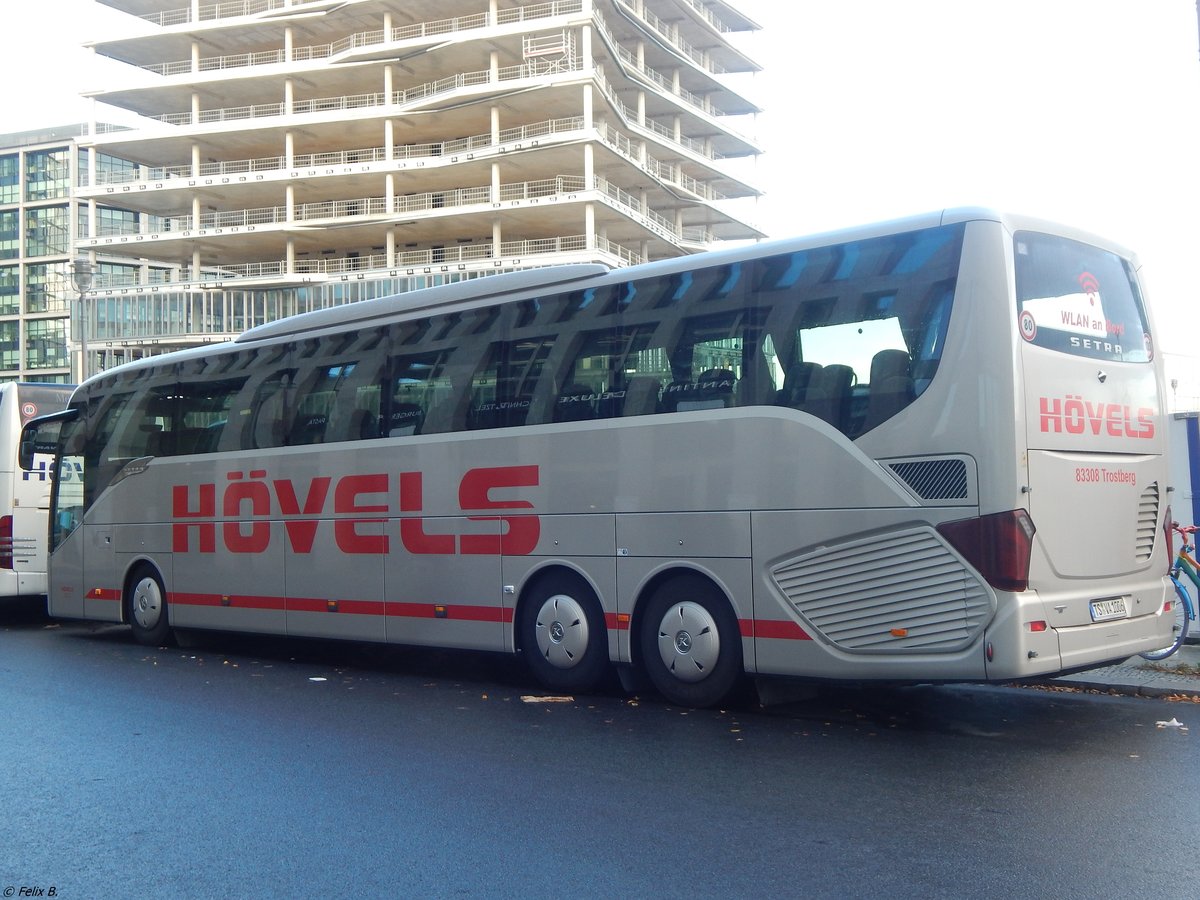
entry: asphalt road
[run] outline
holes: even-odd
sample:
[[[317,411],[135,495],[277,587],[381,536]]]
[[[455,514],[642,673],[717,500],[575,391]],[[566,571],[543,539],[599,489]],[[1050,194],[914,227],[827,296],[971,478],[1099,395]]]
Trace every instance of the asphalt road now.
[[[490,656],[207,635],[192,647],[146,650],[118,627],[48,622],[33,609],[0,609],[0,895],[104,897],[223,897],[599,896],[1176,897],[1200,896],[1195,846],[1200,807],[1195,774],[1200,704],[998,687],[932,687],[824,691],[817,699],[771,709],[681,710],[653,698],[610,693],[562,702],[525,702],[546,696],[511,662]]]

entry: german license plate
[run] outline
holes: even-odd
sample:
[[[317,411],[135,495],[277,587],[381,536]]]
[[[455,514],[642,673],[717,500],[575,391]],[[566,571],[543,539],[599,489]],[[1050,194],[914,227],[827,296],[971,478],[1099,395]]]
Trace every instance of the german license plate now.
[[[1094,622],[1125,618],[1129,615],[1127,603],[1124,597],[1115,598],[1092,601],[1090,605],[1091,609],[1091,617]]]

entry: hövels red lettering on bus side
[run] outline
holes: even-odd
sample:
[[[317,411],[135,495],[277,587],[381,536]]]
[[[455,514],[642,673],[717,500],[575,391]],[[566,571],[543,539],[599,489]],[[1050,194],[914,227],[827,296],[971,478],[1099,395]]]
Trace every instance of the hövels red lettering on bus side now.
[[[224,548],[231,553],[256,554],[267,551],[271,540],[270,518],[282,516],[288,548],[296,554],[311,554],[321,532],[321,516],[328,514],[332,495],[332,541],[342,553],[379,555],[391,552],[391,534],[377,530],[361,531],[362,526],[378,526],[399,513],[399,537],[406,551],[415,554],[494,554],[527,555],[535,549],[541,534],[538,515],[480,514],[504,510],[534,510],[534,504],[525,498],[492,499],[492,490],[538,487],[540,474],[537,465],[472,468],[461,477],[458,490],[459,509],[473,522],[501,522],[505,528],[498,534],[427,533],[425,519],[411,514],[424,511],[424,475],[419,472],[355,474],[334,478],[323,476],[298,484],[289,479],[268,480],[266,471],[230,472],[220,503],[224,522],[217,519],[217,484],[173,485],[172,491],[172,550],[184,553],[195,552],[216,553],[218,524]]]

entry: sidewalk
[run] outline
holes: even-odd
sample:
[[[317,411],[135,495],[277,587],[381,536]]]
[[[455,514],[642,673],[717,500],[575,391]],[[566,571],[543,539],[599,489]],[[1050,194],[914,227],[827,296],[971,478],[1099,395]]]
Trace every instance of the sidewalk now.
[[[1151,663],[1136,655],[1120,664],[1091,670],[1077,674],[1048,680],[1049,684],[1152,697],[1167,697],[1174,696],[1200,698],[1200,643],[1188,643],[1170,657],[1157,663]]]

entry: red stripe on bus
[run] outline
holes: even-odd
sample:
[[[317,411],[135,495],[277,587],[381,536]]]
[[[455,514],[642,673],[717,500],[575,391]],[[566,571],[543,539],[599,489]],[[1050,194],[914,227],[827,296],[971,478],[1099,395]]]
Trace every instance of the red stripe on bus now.
[[[97,588],[92,588],[86,595],[85,599],[90,600],[113,601],[121,601],[121,592],[113,589]]]
[[[284,599],[279,597],[240,595],[228,595],[201,593],[175,592],[168,595],[168,602],[180,605],[189,606],[227,607],[245,609],[270,610],[284,611]]]
[[[629,620],[629,616],[625,614],[605,613],[606,629],[611,630],[625,631],[629,629],[630,625]]]
[[[442,608],[444,615],[438,615],[438,608],[434,604],[400,603],[365,600],[335,600],[332,609],[330,599],[308,598],[293,598],[177,592],[168,596],[169,602],[181,605],[301,612],[325,612],[355,615],[382,615],[412,618],[443,618],[462,621],[511,623],[513,619],[512,609],[467,605],[448,605]]]
[[[361,600],[336,600],[312,598],[287,598],[286,603],[288,612],[333,612],[356,615],[385,615],[384,601]]]
[[[791,640],[811,640],[810,636],[798,625],[792,621],[782,620],[754,620],[752,624],[754,637],[761,638]]]

